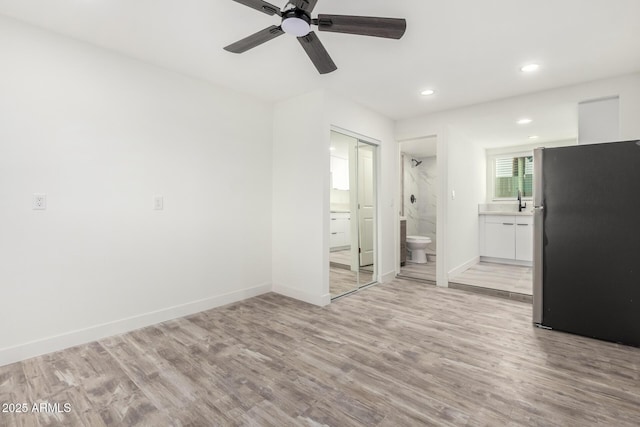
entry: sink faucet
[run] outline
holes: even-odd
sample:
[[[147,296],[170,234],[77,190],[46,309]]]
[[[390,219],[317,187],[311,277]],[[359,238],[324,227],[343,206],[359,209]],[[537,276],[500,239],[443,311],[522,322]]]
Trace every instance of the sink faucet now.
[[[521,190],[518,190],[518,194],[517,198],[518,202],[518,211],[521,212],[523,208],[526,208],[526,201],[523,205],[522,202],[522,194]]]

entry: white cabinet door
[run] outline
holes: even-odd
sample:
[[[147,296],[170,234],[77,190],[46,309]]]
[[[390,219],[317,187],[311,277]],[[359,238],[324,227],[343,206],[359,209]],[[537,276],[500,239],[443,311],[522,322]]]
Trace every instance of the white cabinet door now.
[[[515,224],[508,219],[507,219],[500,223],[485,223],[485,235],[484,256],[496,258],[515,259]]]
[[[350,213],[331,213],[330,234],[330,247],[332,248],[350,246]]]
[[[532,221],[529,217],[525,219],[518,219],[516,226],[516,247],[515,256],[516,260],[525,261],[533,261],[533,226]]]
[[[331,248],[335,248],[343,246],[344,238],[344,233],[334,232],[332,232],[330,236],[330,246]]]

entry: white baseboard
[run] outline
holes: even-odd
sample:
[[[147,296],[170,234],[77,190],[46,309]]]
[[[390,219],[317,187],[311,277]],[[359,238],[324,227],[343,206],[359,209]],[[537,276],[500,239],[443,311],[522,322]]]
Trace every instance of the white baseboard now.
[[[258,286],[237,291],[151,312],[66,333],[6,348],[0,349],[0,366],[11,364],[42,355],[99,340],[107,337],[121,334],[170,320],[190,315],[254,297],[271,291],[271,284],[263,284]]]
[[[530,267],[534,264],[530,261],[522,261],[510,259],[487,257],[480,257],[480,261],[484,262],[502,264],[519,266]]]
[[[320,295],[312,294],[307,292],[292,288],[280,285],[275,285],[274,283],[272,291],[279,294],[317,306],[325,306],[331,304],[331,294]]]
[[[380,283],[387,283],[395,279],[396,277],[396,272],[394,271],[390,271],[392,272],[384,273],[382,276],[382,282]]]
[[[448,272],[448,280],[450,281],[452,276],[455,276],[465,271],[474,265],[478,264],[480,262],[480,258],[481,257],[477,256],[473,258],[453,269]]]

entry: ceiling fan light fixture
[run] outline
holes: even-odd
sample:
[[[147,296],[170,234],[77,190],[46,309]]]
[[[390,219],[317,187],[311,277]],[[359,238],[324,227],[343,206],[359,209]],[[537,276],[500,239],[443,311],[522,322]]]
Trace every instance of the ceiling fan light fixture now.
[[[281,18],[280,25],[272,25],[225,47],[226,51],[237,54],[243,53],[285,34],[290,34],[295,36],[309,58],[320,74],[327,74],[337,70],[337,67],[315,32],[310,29],[313,24],[321,31],[393,39],[401,39],[405,33],[407,26],[406,19],[393,18],[344,15],[320,14],[312,20],[311,15],[319,0],[288,0],[286,4],[282,9],[264,0],[232,0],[255,10],[271,16],[277,16]]]
[[[292,17],[293,18],[288,18],[283,21],[281,26],[282,30],[297,37],[302,37],[308,35],[311,30],[310,26],[307,22],[300,18]]]
[[[296,37],[303,37],[307,35],[311,32],[311,20],[309,16],[299,10],[293,9],[284,13],[281,27],[284,32],[295,36]]]

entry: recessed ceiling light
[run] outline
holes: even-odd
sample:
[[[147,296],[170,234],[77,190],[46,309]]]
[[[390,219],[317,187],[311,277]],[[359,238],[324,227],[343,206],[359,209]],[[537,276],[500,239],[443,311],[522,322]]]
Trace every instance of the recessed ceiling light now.
[[[335,151],[336,149],[336,148],[332,146],[331,148],[330,146],[330,151]]]
[[[533,64],[528,64],[522,67],[521,66],[521,71],[524,72],[528,73],[537,71],[540,67],[540,65],[539,64],[531,63]]]
[[[532,122],[532,120],[528,118],[524,118],[517,121],[517,124],[522,125],[528,124]]]
[[[427,89],[423,91],[422,90],[421,95],[426,96],[430,96],[435,94],[435,91],[431,89]]]
[[[539,138],[540,137],[536,135],[533,135],[529,136],[530,141],[531,140],[534,140]]]

